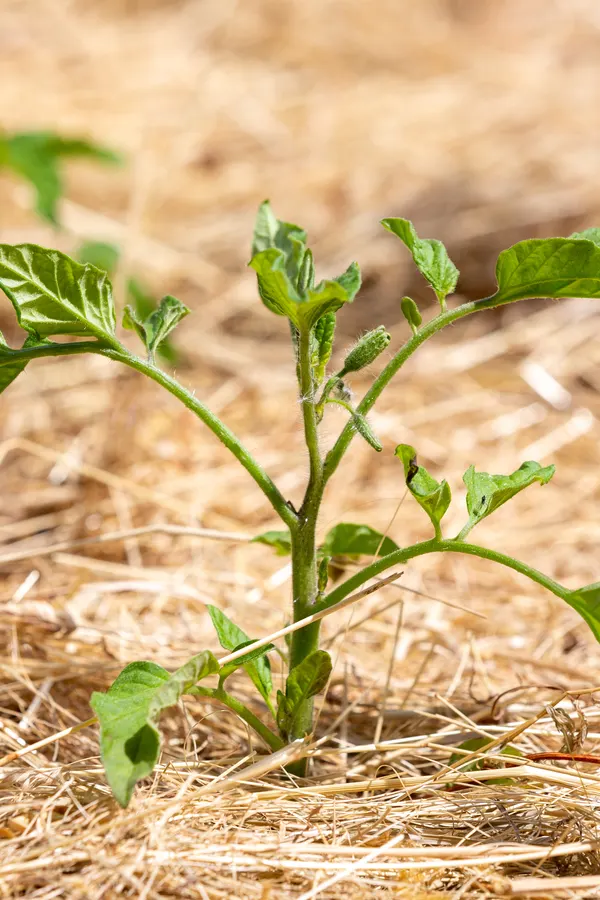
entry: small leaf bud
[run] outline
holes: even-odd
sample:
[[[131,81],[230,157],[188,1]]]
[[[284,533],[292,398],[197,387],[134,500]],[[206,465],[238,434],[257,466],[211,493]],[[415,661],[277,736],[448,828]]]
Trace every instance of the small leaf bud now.
[[[312,252],[310,249],[306,249],[299,270],[297,287],[299,292],[303,294],[314,287],[315,274],[315,270]]]
[[[401,300],[401,310],[414,334],[416,334],[422,322],[422,317],[417,305],[413,299],[407,296]]]

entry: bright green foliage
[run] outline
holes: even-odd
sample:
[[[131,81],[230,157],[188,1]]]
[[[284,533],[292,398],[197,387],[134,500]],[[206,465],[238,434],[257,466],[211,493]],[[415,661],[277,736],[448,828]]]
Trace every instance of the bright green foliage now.
[[[7,360],[7,365],[0,365],[0,394],[20,375],[27,365],[28,360],[19,361],[11,358],[11,353],[10,349],[6,344],[3,337],[0,332],[0,363],[4,355]],[[46,342],[34,334],[28,334],[22,346],[22,349],[29,349],[33,347],[37,347]]]
[[[415,301],[406,295],[401,302],[401,310],[413,333],[416,334],[422,323],[422,316]]]
[[[258,288],[262,301],[270,311],[288,318],[296,328],[312,328],[321,316],[336,311],[350,299],[345,289],[336,281],[322,281],[313,289],[308,291],[302,297],[293,285],[286,271],[286,258],[282,251],[275,249],[263,251],[253,257],[249,265],[257,272]]]
[[[337,279],[321,282],[314,287],[314,267],[312,256],[306,247],[306,232],[295,225],[276,219],[271,210],[269,202],[265,201],[260,207],[256,218],[250,265],[256,272],[260,297],[267,308],[273,313],[287,317],[297,329],[303,328],[312,329],[322,316],[335,312],[345,303],[353,300],[360,287],[360,272],[355,262]]]
[[[327,652],[319,650],[307,656],[300,664],[293,668],[287,678],[285,694],[278,690],[277,723],[281,733],[286,738],[296,732],[297,719],[302,709],[304,703],[324,689],[329,679],[332,668],[331,658]]]
[[[120,256],[120,250],[117,245],[99,241],[86,241],[79,247],[78,258],[81,263],[88,263],[106,272],[110,277],[114,277],[118,267]],[[158,301],[151,295],[137,278],[132,277],[127,279],[126,289],[128,298],[135,314],[131,317],[141,324],[149,319],[159,306]],[[180,356],[168,336],[162,336],[156,352],[163,360],[171,365],[176,365]],[[145,344],[145,329],[143,331],[142,340]]]
[[[344,361],[342,369],[339,374],[341,378],[348,373],[358,371],[373,363],[377,358],[389,345],[391,338],[384,325],[380,326],[375,329],[362,336],[352,349],[348,353]]]
[[[171,675],[160,666],[150,662],[134,662],[123,670],[106,693],[93,693],[90,703],[100,722],[101,730],[101,752],[107,778],[114,795],[122,807],[126,807],[137,782],[151,773],[158,759],[160,747],[159,717],[163,710],[173,705],[199,681],[211,674],[218,672],[219,666],[213,655],[207,651],[197,655]]]
[[[570,605],[578,612],[587,623],[598,641],[600,641],[600,581],[577,589],[573,591],[565,598]]]
[[[552,464],[543,468],[536,461],[526,461],[517,470],[510,475],[490,475],[484,472],[476,472],[474,465],[469,468],[463,477],[467,490],[466,502],[470,520],[461,533],[461,537],[465,536],[474,526],[520,492],[535,482],[546,484],[554,476],[555,468]]]
[[[0,245],[0,287],[10,299],[15,309],[19,323],[29,333],[44,337],[54,335],[72,335],[92,337],[113,343],[115,332],[115,316],[111,285],[105,273],[89,265],[81,265],[59,251],[45,249],[33,244],[9,245]]]
[[[596,227],[592,227],[580,232],[575,232],[568,237],[572,240],[587,240],[592,241],[595,245],[600,246],[600,228]]]
[[[61,175],[61,164],[63,159],[76,157],[85,158],[104,163],[121,163],[121,157],[109,149],[85,140],[77,139],[67,139],[51,132],[28,132],[11,135],[0,136],[0,167],[7,167],[30,183],[36,194],[36,210],[41,216],[54,224],[58,223],[57,209],[63,190]]]
[[[459,745],[457,749],[465,751],[465,753],[453,753],[450,758],[449,762],[449,766],[455,766],[470,753],[474,753],[490,744],[491,739],[487,737],[480,737],[465,741]],[[458,766],[458,770],[462,772],[479,771],[492,767],[497,768],[499,764],[484,756],[478,759],[472,760],[463,766]],[[494,753],[504,756],[516,758],[523,758],[523,754],[516,748],[511,745],[507,745],[500,750],[493,750]],[[508,785],[513,783],[513,779],[500,777],[496,779],[486,780],[486,784],[501,785]]]
[[[340,523],[329,530],[323,542],[318,549],[319,557],[346,556],[356,558],[363,556],[384,556],[398,549],[398,545],[390,538],[367,525],[348,523]],[[279,556],[291,555],[291,537],[289,532],[281,531],[268,532],[253,539],[254,542],[263,543],[274,548]]]
[[[247,673],[265,701],[269,704],[273,685],[272,684],[271,668],[268,659],[264,654],[268,652],[268,648],[264,648],[257,658],[242,658],[235,662],[234,669],[228,670],[226,677],[236,668],[243,667]],[[234,651],[252,641],[245,632],[237,626],[219,609],[207,603],[207,608],[221,646],[226,650]]]
[[[334,311],[321,317],[317,322],[314,331],[314,345],[312,357],[312,362],[315,384],[320,384],[325,376],[326,368],[332,353],[336,322],[336,315]]]
[[[448,483],[444,480],[438,482],[429,474],[425,468],[417,464],[416,452],[414,447],[404,444],[399,444],[395,451],[395,455],[403,462],[406,485],[413,496],[428,515],[435,529],[436,537],[441,537],[441,521],[451,503],[451,492]]]
[[[240,668],[247,668],[249,664],[261,658],[275,649],[274,644],[268,644],[250,651],[246,654],[233,661],[222,666],[219,671],[219,681],[220,685],[224,684],[225,680],[234,672]],[[256,639],[247,639],[234,648],[232,652],[240,650],[255,643]]]
[[[291,554],[291,536],[289,530],[272,530],[259,535],[252,539],[252,543],[261,543],[273,548],[278,556],[286,556]]]
[[[588,239],[585,232],[570,238],[554,238],[525,240],[502,252],[499,257],[496,268],[498,291],[491,299],[494,306],[528,298],[562,298],[569,297],[592,298],[600,297],[600,247],[597,243],[596,229],[590,229],[587,234],[592,238]]]
[[[398,549],[398,545],[393,540],[367,525],[348,523],[340,523],[332,528],[327,534],[323,543],[319,549],[320,553],[325,556],[336,557],[384,556]]]
[[[319,648],[319,623],[304,617],[332,612],[339,603],[353,602],[364,595],[363,587],[391,567],[430,553],[462,553],[499,563],[527,577],[573,606],[600,641],[600,582],[571,591],[525,563],[496,550],[467,543],[464,538],[477,523],[533,482],[547,483],[555,468],[528,461],[510,476],[492,475],[470,468],[465,475],[469,520],[456,539],[443,540],[440,524],[451,500],[449,484],[437,481],[417,462],[414,447],[400,444],[395,453],[402,460],[406,485],[436,529],[434,538],[401,548],[391,539],[367,526],[341,522],[329,531],[319,548],[315,537],[325,489],[357,431],[378,450],[382,448],[365,417],[391,379],[422,343],[463,316],[528,296],[600,296],[600,229],[592,229],[571,237],[521,243],[502,254],[498,263],[498,294],[446,310],[444,297],[456,286],[457,272],[439,241],[421,241],[407,220],[385,219],[386,227],[401,237],[440,299],[442,311],[424,324],[415,303],[405,297],[401,307],[414,333],[382,370],[363,399],[356,403],[341,376],[369,364],[388,344],[389,336],[382,326],[369,334],[346,357],[345,369],[329,376],[320,388],[332,352],[336,312],[354,297],[361,283],[355,263],[338,278],[314,286],[314,262],[302,228],[276,219],[266,203],[258,212],[252,259],[263,301],[273,311],[289,318],[298,380],[298,393],[310,474],[298,506],[287,499],[236,435],[187,389],[151,363],[152,355],[188,309],[170,296],[157,308],[140,287],[125,322],[142,337],[151,361],[136,357],[116,339],[111,287],[106,273],[114,269],[118,252],[110,245],[88,245],[81,253],[97,266],[78,263],[61,253],[30,245],[0,245],[0,288],[8,295],[27,334],[21,349],[11,349],[0,336],[0,392],[36,357],[92,352],[124,364],[158,383],[198,416],[252,477],[286,528],[258,536],[255,541],[271,546],[279,555],[291,555],[294,632],[288,643],[291,668],[276,711],[271,703],[272,677],[267,655],[274,646],[258,646],[218,608],[208,608],[222,646],[241,655],[223,666],[208,651],[200,654],[172,675],[153,663],[135,663],[125,669],[106,694],[93,694],[92,703],[100,721],[102,755],[109,782],[120,804],[127,805],[136,782],[151,772],[159,753],[158,715],[184,693],[224,704],[250,726],[273,752],[281,749],[282,739],[273,729],[278,725],[284,740],[294,741],[313,730],[313,696],[325,687],[331,671],[331,658]],[[240,666],[251,676],[273,720],[272,727],[224,689],[225,680]],[[330,451],[324,453],[318,430],[328,403],[341,405],[350,417]],[[327,592],[328,578],[340,577],[341,559],[373,558]],[[196,683],[210,673],[218,677],[216,688]],[[303,761],[290,764],[290,772],[302,776],[306,771]],[[51,341],[56,336],[92,339],[83,341]],[[127,290],[132,296],[136,283],[130,279]],[[7,152],[0,142],[0,160]]]
[[[136,332],[146,347],[150,361],[154,360],[154,355],[162,343],[185,316],[189,314],[190,309],[173,296],[167,295],[161,301],[157,309],[150,313],[145,320],[141,320],[131,306],[126,306],[123,317],[123,326]]]
[[[409,250],[417,267],[433,289],[440,303],[444,306],[446,297],[455,290],[459,275],[459,271],[449,257],[445,247],[439,240],[419,238],[413,224],[408,220],[401,218],[387,218],[382,220],[382,226],[402,240]]]

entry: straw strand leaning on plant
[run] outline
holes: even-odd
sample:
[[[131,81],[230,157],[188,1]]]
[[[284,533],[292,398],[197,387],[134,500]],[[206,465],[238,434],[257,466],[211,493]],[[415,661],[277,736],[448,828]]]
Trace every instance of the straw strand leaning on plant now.
[[[316,614],[291,634],[286,685],[274,698],[269,656],[274,644],[253,640],[218,609],[208,607],[219,642],[235,659],[222,665],[210,650],[202,650],[173,674],[151,661],[128,664],[106,693],[95,693],[90,701],[101,725],[101,750],[108,781],[120,805],[127,806],[137,781],[151,773],[160,752],[159,715],[186,693],[220,702],[240,715],[273,751],[312,732],[314,698],[328,683],[332,660],[319,646],[319,620],[388,568],[429,553],[459,553],[478,556],[514,569],[572,605],[600,639],[600,583],[570,591],[530,566],[503,553],[465,542],[473,527],[534,482],[547,484],[555,469],[529,460],[509,475],[491,475],[471,467],[465,473],[468,519],[458,535],[448,540],[442,533],[442,520],[452,500],[448,482],[435,480],[418,462],[415,448],[401,444],[396,449],[406,486],[431,521],[434,537],[404,549],[365,524],[341,523],[330,530],[319,547],[316,539],[320,508],[325,489],[357,433],[377,452],[383,449],[366,416],[391,379],[422,344],[452,322],[477,312],[527,298],[600,297],[600,229],[592,229],[569,237],[522,241],[500,254],[496,271],[498,289],[493,296],[448,310],[447,298],[455,289],[459,274],[440,241],[419,238],[410,221],[386,218],[382,224],[406,245],[415,263],[436,294],[441,311],[424,324],[415,302],[405,296],[400,305],[412,335],[391,359],[356,406],[344,380],[371,363],[389,346],[390,336],[382,325],[360,338],[337,373],[326,374],[333,347],[337,314],[360,290],[360,272],[355,262],[339,277],[315,283],[314,263],[303,229],[275,218],[267,201],[258,210],[250,265],[256,273],[260,298],[270,311],[288,319],[295,360],[309,467],[304,499],[296,510],[238,438],[196,397],[154,363],[161,344],[190,310],[170,295],[145,319],[126,307],[123,325],[136,332],[146,350],[146,359],[135,355],[116,338],[111,285],[105,273],[91,265],[81,265],[60,252],[31,245],[0,245],[0,286],[12,302],[26,336],[21,350],[10,349],[0,335],[0,392],[35,358],[92,352],[120,362],[155,380],[194,413],[246,468],[285,526],[254,539],[292,557],[292,621],[297,624]],[[269,727],[225,689],[225,682],[237,668],[243,668],[254,683],[272,720]],[[318,433],[330,403],[343,407],[349,419],[331,449],[324,454]],[[377,557],[370,564],[327,592],[332,557]],[[298,776],[306,773],[305,759],[288,767]],[[52,337],[67,335],[81,340],[55,344]]]

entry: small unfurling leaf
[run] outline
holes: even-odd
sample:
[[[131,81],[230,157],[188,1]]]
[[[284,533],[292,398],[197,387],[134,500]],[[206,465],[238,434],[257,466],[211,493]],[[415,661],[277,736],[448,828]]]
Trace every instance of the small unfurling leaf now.
[[[416,334],[422,322],[422,317],[417,305],[413,299],[405,295],[401,302],[401,310],[413,333]]]
[[[418,465],[415,447],[401,443],[395,450],[395,455],[403,462],[406,485],[413,496],[429,517],[435,529],[436,537],[441,538],[441,521],[451,503],[451,493],[450,488],[446,480],[436,481],[423,466]]]

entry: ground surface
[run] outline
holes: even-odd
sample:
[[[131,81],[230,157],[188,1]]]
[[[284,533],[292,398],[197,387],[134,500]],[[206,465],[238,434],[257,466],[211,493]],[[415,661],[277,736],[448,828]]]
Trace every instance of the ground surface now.
[[[4,128],[49,127],[94,136],[130,154],[123,171],[71,166],[61,232],[53,233],[32,216],[28,191],[1,176],[0,239],[32,240],[73,250],[83,236],[118,240],[128,265],[155,290],[178,294],[195,312],[181,328],[179,376],[240,434],[291,498],[299,498],[306,472],[285,326],[260,308],[246,264],[254,206],[268,193],[277,211],[308,226],[325,272],[359,258],[366,288],[343,320],[339,351],[365,326],[387,322],[397,346],[407,335],[397,310],[403,292],[427,298],[397,245],[375,223],[384,214],[412,216],[424,234],[444,237],[463,272],[462,296],[482,296],[490,289],[497,250],[526,235],[559,234],[600,222],[596,107],[589,87],[598,77],[599,22],[594,3],[463,3],[255,2],[113,3],[6,2],[0,13],[0,123]],[[193,702],[166,717],[164,762],[124,813],[116,810],[99,767],[97,730],[91,726],[3,764],[0,770],[0,883],[4,897],[262,898],[556,896],[594,896],[598,886],[597,818],[600,785],[595,764],[526,761],[509,784],[478,783],[448,791],[441,779],[453,747],[468,735],[506,736],[526,755],[557,749],[588,725],[581,752],[596,754],[600,733],[594,689],[600,685],[598,647],[577,615],[560,601],[506,570],[463,557],[426,558],[407,565],[401,580],[323,626],[337,667],[319,711],[312,779],[294,786],[265,760],[232,714]],[[0,745],[5,755],[88,719],[90,691],[105,688],[125,662],[145,656],[173,667],[204,646],[217,651],[204,603],[219,605],[256,637],[285,623],[290,581],[284,560],[241,538],[277,525],[250,480],[190,415],[140,377],[99,360],[73,359],[34,366],[2,398],[0,561],[2,575]],[[371,418],[385,453],[356,444],[327,495],[321,531],[341,520],[367,522],[405,545],[428,535],[425,520],[404,495],[395,444],[410,441],[434,475],[448,477],[455,496],[448,534],[464,520],[461,475],[472,461],[491,472],[510,472],[525,458],[558,465],[553,483],[527,492],[478,529],[481,543],[519,556],[572,588],[598,579],[599,340],[595,305],[568,301],[460,323],[408,365]],[[165,524],[215,529],[225,540],[159,533],[126,537],[131,529]],[[11,339],[16,332],[6,303],[1,327]],[[325,438],[333,438],[344,419],[332,413]],[[119,531],[110,543],[77,543]]]

